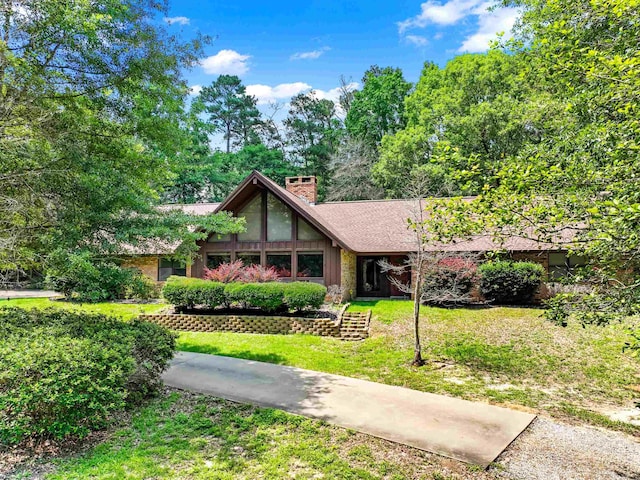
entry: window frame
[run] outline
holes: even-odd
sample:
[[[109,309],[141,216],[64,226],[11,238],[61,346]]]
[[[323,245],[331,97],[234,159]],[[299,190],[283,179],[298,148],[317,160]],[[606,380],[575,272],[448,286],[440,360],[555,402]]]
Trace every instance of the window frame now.
[[[296,252],[296,279],[307,279],[311,280],[324,279],[325,275],[325,251],[313,250],[306,251],[302,250]],[[321,275],[317,276],[301,276],[300,265],[301,267],[300,256],[303,255],[310,255],[319,256],[322,258],[321,267]]]
[[[158,257],[158,264],[157,281],[161,282],[165,282],[170,276],[180,276],[187,277],[187,267],[186,262],[183,262],[166,257]],[[170,270],[170,274],[163,278],[162,274],[163,270]],[[172,265],[168,267],[162,267],[163,261],[167,262]],[[184,275],[176,272],[177,271],[184,271]],[[175,264],[185,266],[180,266],[176,267]]]

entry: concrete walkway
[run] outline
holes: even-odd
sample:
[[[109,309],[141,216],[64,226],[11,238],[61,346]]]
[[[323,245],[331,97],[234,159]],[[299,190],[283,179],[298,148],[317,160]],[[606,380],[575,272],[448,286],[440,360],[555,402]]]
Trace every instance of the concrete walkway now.
[[[333,424],[473,464],[487,466],[533,421],[535,415],[493,406],[335,375],[266,363],[198,353],[180,352],[163,376],[166,384],[178,388],[211,394],[234,401],[275,408],[312,418],[321,419]]]
[[[41,298],[60,297],[63,295],[58,292],[47,290],[0,290],[0,300],[16,299],[21,298]]]

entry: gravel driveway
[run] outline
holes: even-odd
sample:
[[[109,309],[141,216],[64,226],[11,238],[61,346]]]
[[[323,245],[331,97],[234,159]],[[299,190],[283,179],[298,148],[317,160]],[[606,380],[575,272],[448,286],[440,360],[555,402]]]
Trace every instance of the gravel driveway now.
[[[592,427],[582,427],[560,424],[539,416],[533,423],[496,461],[501,465],[493,470],[498,478],[525,480],[594,480],[607,479],[640,480],[640,442],[632,437],[625,434]]]

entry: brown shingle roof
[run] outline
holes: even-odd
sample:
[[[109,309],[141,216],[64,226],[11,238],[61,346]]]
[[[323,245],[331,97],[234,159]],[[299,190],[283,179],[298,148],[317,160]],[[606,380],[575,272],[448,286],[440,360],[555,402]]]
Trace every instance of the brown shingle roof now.
[[[357,253],[404,253],[416,250],[416,236],[408,227],[408,219],[413,217],[417,208],[417,200],[384,200],[331,202],[312,205],[293,194],[258,172],[252,172],[223,203],[182,204],[165,205],[160,208],[180,208],[191,214],[203,215],[223,210],[230,200],[247,185],[256,179],[342,247]],[[498,243],[489,234],[477,236],[469,240],[430,246],[431,250],[482,252],[503,249],[514,251],[533,251],[555,248],[550,244],[545,244],[533,239],[511,236],[502,243]],[[563,235],[562,243],[568,243],[573,233],[566,231]],[[171,253],[157,250],[152,253]]]

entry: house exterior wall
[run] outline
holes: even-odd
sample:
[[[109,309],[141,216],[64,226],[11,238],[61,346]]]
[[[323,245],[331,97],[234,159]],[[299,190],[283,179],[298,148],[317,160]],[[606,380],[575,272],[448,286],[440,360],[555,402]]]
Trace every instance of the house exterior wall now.
[[[143,274],[156,282],[158,282],[159,257],[155,255],[144,255],[146,256],[128,257],[123,261],[122,266],[126,268],[136,268]]]
[[[297,231],[298,217],[297,213],[291,210],[291,239],[286,241],[266,241],[267,212],[265,206],[262,219],[263,229],[260,241],[239,241],[236,235],[231,235],[230,241],[200,241],[198,254],[187,276],[202,278],[209,254],[228,254],[231,261],[236,260],[239,253],[250,253],[260,256],[260,265],[267,266],[267,254],[291,254],[291,277],[284,280],[299,281],[311,281],[326,285],[341,285],[341,267],[340,248],[329,238],[320,232],[317,240],[299,240]],[[297,275],[298,267],[297,262],[299,253],[323,253],[323,277],[306,277]],[[242,210],[242,204],[237,210]]]
[[[356,296],[357,283],[357,256],[353,253],[342,249],[340,250],[341,274],[340,283],[343,293],[343,300],[348,301]]]

